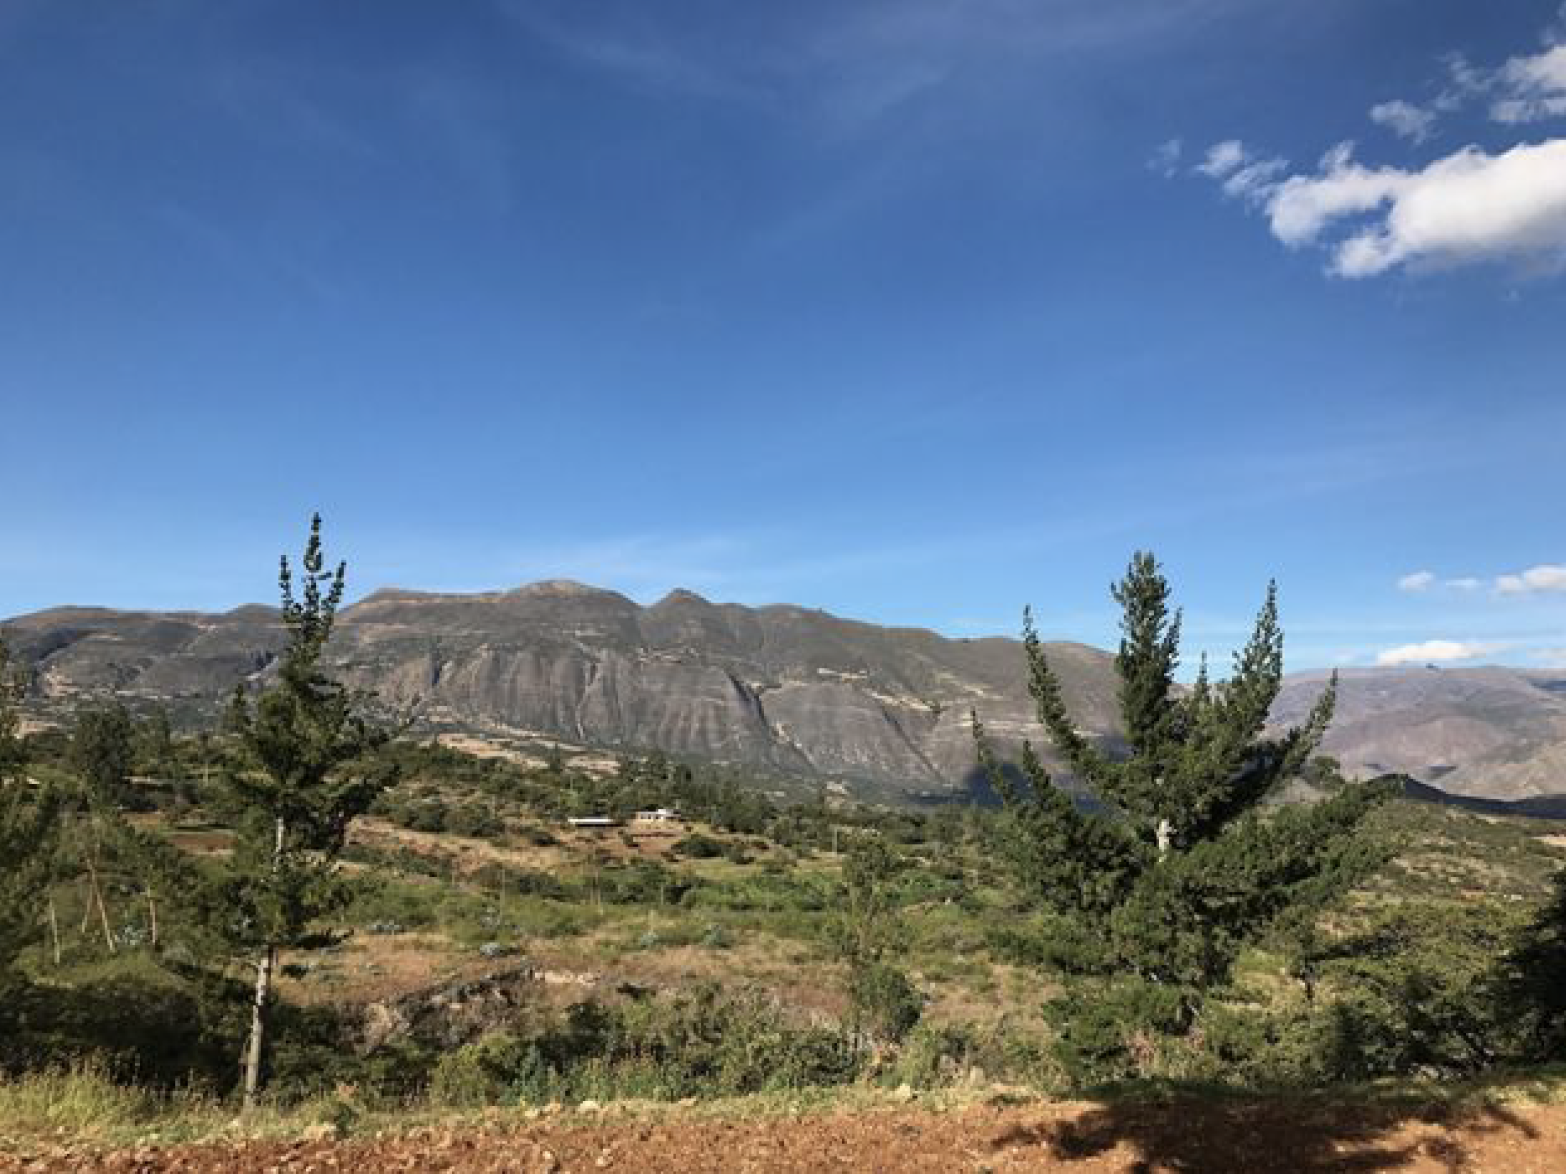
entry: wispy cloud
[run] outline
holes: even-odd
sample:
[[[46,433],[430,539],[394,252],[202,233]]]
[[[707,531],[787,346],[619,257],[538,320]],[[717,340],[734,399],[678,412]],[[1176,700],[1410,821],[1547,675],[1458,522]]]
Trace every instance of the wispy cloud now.
[[[1149,157],[1148,168],[1167,178],[1172,177],[1178,173],[1184,149],[1183,139],[1171,138],[1155,148]]]
[[[1216,143],[1196,171],[1220,184],[1225,195],[1261,209],[1275,238],[1291,249],[1320,245],[1329,253],[1328,273],[1345,278],[1368,278],[1396,271],[1419,271],[1496,261],[1522,263],[1539,272],[1556,272],[1566,265],[1566,138],[1549,138],[1490,152],[1472,144],[1416,167],[1366,165],[1356,160],[1354,144],[1345,141],[1326,153],[1316,170],[1287,175],[1282,160],[1256,155],[1235,139]],[[1445,89],[1425,106],[1397,98],[1371,108],[1371,120],[1418,144],[1431,137],[1439,114],[1455,110],[1483,95],[1490,99],[1489,115],[1499,123],[1515,124],[1566,115],[1566,44],[1557,40],[1541,53],[1516,57],[1491,70],[1476,68],[1460,57],[1450,59]]]
[[[1558,44],[1537,55],[1510,59],[1495,75],[1495,87],[1500,93],[1490,107],[1491,117],[1500,122],[1513,124],[1538,121],[1566,115],[1566,44]]]
[[[1566,565],[1541,564],[1520,572],[1500,575],[1495,582],[1495,590],[1503,595],[1522,595],[1538,593],[1566,592]]]
[[[1419,144],[1431,135],[1439,119],[1480,102],[1488,104],[1485,113],[1496,123],[1512,125],[1541,121],[1566,115],[1566,5],[1541,35],[1542,51],[1514,56],[1494,67],[1477,66],[1459,53],[1446,59],[1446,73],[1435,96],[1421,104],[1398,98],[1371,108],[1370,119]]]
[[[1421,570],[1404,575],[1397,580],[1397,587],[1400,591],[1412,593],[1421,593],[1426,591],[1437,581],[1434,573],[1427,570]]]
[[[1264,199],[1273,186],[1278,176],[1288,168],[1288,161],[1280,157],[1256,157],[1239,140],[1229,140],[1213,146],[1204,161],[1194,170],[1219,182],[1225,195],[1231,198],[1252,201]]]
[[[1463,662],[1505,651],[1508,646],[1505,642],[1484,642],[1435,639],[1391,648],[1378,652],[1375,662],[1379,667],[1390,667],[1410,664]]]
[[[831,134],[860,133],[929,96],[990,82],[999,70],[1032,69],[1044,61],[1067,55],[1123,47],[1179,32],[1195,33],[1213,19],[1244,8],[1244,0],[1125,0],[1109,6],[1092,0],[1055,0],[1043,5],[1014,0],[869,0],[857,4],[783,5],[749,8],[744,32],[716,20],[699,23],[649,19],[640,6],[587,6],[543,0],[496,0],[498,10],[520,29],[573,60],[629,86],[659,94],[762,104],[786,120],[807,120]]]
[[[1370,117],[1372,121],[1391,130],[1396,134],[1417,143],[1422,143],[1431,135],[1437,116],[1434,111],[1417,106],[1407,101],[1399,99],[1380,103],[1370,109]]]

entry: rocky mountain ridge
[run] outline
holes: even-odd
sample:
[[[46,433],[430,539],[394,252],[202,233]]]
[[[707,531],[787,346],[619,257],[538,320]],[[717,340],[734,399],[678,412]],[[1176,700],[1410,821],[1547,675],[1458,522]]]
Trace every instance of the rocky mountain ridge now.
[[[882,627],[788,604],[751,608],[675,591],[647,607],[614,592],[560,580],[498,592],[461,595],[382,589],[344,610],[330,652],[340,673],[396,708],[414,707],[426,723],[479,736],[553,740],[594,749],[654,751],[784,775],[861,782],[888,796],[958,796],[976,783],[968,713],[976,709],[1001,743],[1047,742],[1034,721],[1020,644],[1007,638],[951,639],[923,629]],[[1399,773],[1459,794],[1506,800],[1566,791],[1566,680],[1504,668],[1349,670],[1343,676],[1338,715],[1324,745],[1353,774]],[[0,631],[34,671],[36,703],[46,709],[107,692],[210,709],[240,682],[265,674],[283,641],[275,610],[253,605],[218,614],[61,608],[7,620]],[[1085,732],[1111,746],[1116,738],[1115,678],[1109,653],[1062,641],[1046,645],[1063,681],[1069,706]],[[1289,677],[1273,714],[1281,724],[1301,719],[1324,683],[1325,674],[1307,673]]]
[[[1001,639],[953,640],[922,629],[878,627],[787,604],[757,608],[712,602],[680,590],[645,608],[613,591],[553,580],[503,592],[464,596],[382,589],[343,611],[329,652],[339,672],[395,708],[413,707],[428,722],[470,733],[560,740],[585,747],[666,753],[784,774],[869,782],[902,794],[960,792],[974,780],[969,711],[977,709],[1001,740],[1037,737],[1017,642]],[[100,693],[203,704],[225,697],[235,684],[264,673],[283,642],[275,611],[253,606],[221,614],[123,612],[69,607],[18,617],[0,625],[13,648],[34,667],[37,698],[45,706]],[[1080,644],[1050,645],[1084,729],[1104,740],[1114,737],[1114,683],[1110,657]]]

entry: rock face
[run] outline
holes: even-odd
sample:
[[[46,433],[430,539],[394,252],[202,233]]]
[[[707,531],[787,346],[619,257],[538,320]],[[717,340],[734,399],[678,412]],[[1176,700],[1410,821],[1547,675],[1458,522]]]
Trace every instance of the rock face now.
[[[1455,668],[1407,667],[1390,669],[1352,669],[1342,672],[1337,716],[1324,741],[1323,751],[1339,759],[1349,775],[1404,774],[1453,794],[1503,800],[1566,792],[1566,673],[1547,674],[1496,667]],[[1300,721],[1325,680],[1325,673],[1291,675],[1273,710],[1275,721]]]
[[[620,594],[566,582],[545,582],[502,593],[449,595],[383,590],[344,610],[330,651],[341,674],[395,707],[414,706],[432,721],[474,732],[554,738],[599,749],[649,750],[791,774],[873,783],[900,793],[960,792],[975,781],[969,711],[976,708],[1001,743],[1042,735],[1032,721],[1020,646],[1007,639],[952,640],[925,630],[883,628],[797,607],[719,605],[680,590],[645,609]],[[283,642],[275,611],[249,607],[218,615],[59,609],[8,620],[2,630],[14,649],[35,667],[37,692],[45,703],[107,692],[208,704],[225,697],[236,683],[264,673]],[[1115,735],[1112,659],[1083,645],[1048,645],[1081,728],[1108,741]]]
[[[344,611],[330,651],[341,674],[399,708],[415,705],[430,722],[476,734],[555,739],[587,747],[635,752],[653,750],[784,774],[870,784],[884,797],[961,794],[977,781],[968,717],[975,708],[1000,744],[1048,743],[1033,720],[1021,645],[1010,639],[952,640],[922,629],[880,627],[798,607],[715,604],[680,590],[646,608],[616,593],[567,582],[545,582],[506,592],[453,596],[388,589]],[[1350,669],[1343,676],[1338,713],[1324,746],[1353,774],[1403,773],[1455,793],[1503,800],[1566,791],[1566,678],[1499,668],[1447,669]],[[34,666],[38,701],[45,705],[109,691],[212,708],[239,682],[265,673],[283,643],[276,612],[255,605],[213,615],[65,608],[19,617],[0,626],[11,647]],[[1112,746],[1117,733],[1112,657],[1081,644],[1047,644],[1079,728]],[[1325,682],[1324,673],[1290,676],[1272,715],[1279,724],[1301,721]]]

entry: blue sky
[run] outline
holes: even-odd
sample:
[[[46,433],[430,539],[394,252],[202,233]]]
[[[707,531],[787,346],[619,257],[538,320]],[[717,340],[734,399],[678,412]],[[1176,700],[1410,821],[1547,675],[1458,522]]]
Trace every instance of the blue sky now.
[[[0,1],[0,493],[0,616],[67,602],[213,610],[272,597],[275,560],[319,507],[357,594],[385,585],[472,591],[569,576],[650,600],[677,586],[744,603],[786,601],[957,634],[1013,633],[1028,602],[1047,635],[1110,644],[1115,620],[1106,589],[1135,547],[1160,554],[1188,611],[1189,645],[1222,655],[1243,634],[1268,576],[1280,579],[1291,668],[1401,660],[1566,662],[1566,48],[1558,4],[1461,0],[917,0],[778,4],[501,1],[469,3]]]

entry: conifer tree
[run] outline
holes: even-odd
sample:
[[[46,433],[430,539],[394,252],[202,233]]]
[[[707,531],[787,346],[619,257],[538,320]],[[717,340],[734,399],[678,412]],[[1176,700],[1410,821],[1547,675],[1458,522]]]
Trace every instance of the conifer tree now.
[[[8,981],[19,950],[41,934],[46,896],[40,901],[51,874],[52,846],[57,824],[58,802],[52,790],[31,787],[25,776],[25,756],[20,737],[17,707],[24,692],[23,676],[12,667],[8,646],[0,638],[0,988]],[[0,990],[0,1013],[9,1005]]]
[[[319,922],[341,907],[349,895],[335,867],[350,825],[395,778],[396,768],[380,751],[391,734],[366,715],[367,696],[349,688],[328,673],[322,661],[345,590],[346,564],[326,571],[318,517],[313,517],[297,587],[286,555],[280,569],[281,618],[288,635],[275,680],[252,697],[239,688],[230,707],[230,723],[248,761],[247,768],[232,771],[228,782],[243,814],[228,887],[234,933],[253,957],[255,970],[250,1031],[242,1063],[244,1106],[253,1107],[260,1087],[279,951],[320,941]]]
[[[847,991],[852,1017],[852,1035],[858,1047],[876,1038],[894,1043],[900,1041],[916,1024],[922,1012],[922,1000],[905,973],[887,959],[906,933],[894,909],[891,888],[901,864],[882,836],[875,833],[860,833],[853,838],[843,861],[842,918],[838,929],[840,951],[848,967]]]
[[[1122,637],[1115,661],[1125,746],[1114,754],[1090,742],[1070,718],[1060,683],[1028,614],[1022,639],[1039,722],[1074,773],[1105,805],[1103,812],[1080,811],[1054,783],[1035,749],[1024,742],[1019,771],[1004,769],[974,715],[979,758],[1009,811],[1015,861],[1024,883],[1060,916],[1053,958],[1063,969],[1081,974],[1130,976],[1156,988],[1167,1028],[1188,1027],[1204,993],[1228,981],[1236,954],[1287,916],[1298,918],[1355,884],[1384,859],[1381,847],[1355,832],[1381,795],[1371,787],[1348,786],[1313,805],[1261,806],[1316,750],[1332,716],[1337,678],[1331,680],[1302,725],[1275,735],[1266,732],[1267,717],[1282,684],[1283,648],[1275,584],[1269,586],[1253,631],[1226,681],[1211,681],[1204,661],[1191,687],[1177,688],[1181,615],[1171,608],[1169,586],[1152,554],[1138,553],[1112,594],[1122,610]]]
[[[89,887],[86,914],[96,911],[106,949],[111,955],[118,951],[104,895],[105,852],[125,829],[118,812],[129,796],[133,754],[134,725],[123,705],[113,703],[79,711],[70,743],[69,761],[80,782],[79,815],[74,823],[79,853],[87,872]]]

